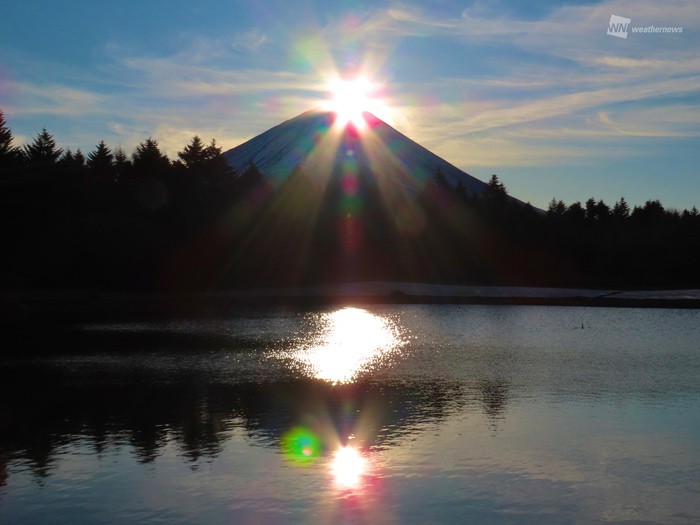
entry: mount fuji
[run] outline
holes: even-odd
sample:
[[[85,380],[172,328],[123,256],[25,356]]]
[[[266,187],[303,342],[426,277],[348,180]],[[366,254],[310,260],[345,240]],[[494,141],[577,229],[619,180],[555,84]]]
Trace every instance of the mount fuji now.
[[[352,123],[340,124],[335,112],[313,109],[282,123],[223,154],[228,163],[240,173],[252,165],[276,184],[280,184],[296,169],[303,167],[309,172],[330,174],[337,171],[350,156],[360,170],[373,173],[377,176],[397,183],[409,191],[419,192],[439,171],[451,187],[459,187],[470,196],[481,194],[487,187],[485,183],[475,178],[418,144],[369,112],[363,113],[364,126],[360,127]]]
[[[315,109],[284,122],[224,153],[224,158],[238,173],[232,182],[220,182],[202,201],[213,214],[220,203],[219,220],[187,252],[187,264],[179,264],[175,280],[200,278],[214,283],[211,287],[258,284],[269,286],[368,281],[453,282],[520,282],[519,276],[530,269],[520,244],[518,227],[533,209],[477,179],[412,140],[369,112],[346,123],[334,112]]]

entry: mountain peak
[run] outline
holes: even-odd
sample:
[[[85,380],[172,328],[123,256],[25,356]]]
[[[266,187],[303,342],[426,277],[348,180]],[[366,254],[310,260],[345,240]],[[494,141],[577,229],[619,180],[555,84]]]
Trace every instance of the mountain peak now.
[[[362,115],[365,125],[359,127],[351,121],[340,125],[337,113],[323,108],[316,108],[305,112],[272,128],[225,153],[226,160],[240,173],[253,164],[274,183],[280,184],[299,166],[316,173],[333,173],[350,155],[358,165],[378,176],[391,179],[414,191],[419,191],[439,171],[453,188],[459,185],[471,194],[479,194],[486,188],[485,184],[423,147],[371,113],[364,111]]]

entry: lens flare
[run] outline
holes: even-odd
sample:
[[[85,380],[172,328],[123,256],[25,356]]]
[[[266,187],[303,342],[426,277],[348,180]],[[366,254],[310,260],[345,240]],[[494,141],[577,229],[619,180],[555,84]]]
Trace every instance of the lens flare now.
[[[326,103],[326,109],[335,112],[337,116],[336,125],[344,126],[352,124],[358,131],[362,131],[368,125],[362,113],[367,112],[373,113],[382,112],[383,105],[377,97],[379,87],[364,76],[359,76],[351,80],[337,79],[330,82],[328,88],[332,95],[332,99]]]
[[[307,463],[313,460],[319,456],[321,451],[321,443],[319,437],[305,427],[294,427],[282,436],[282,447],[287,458],[298,463]]]
[[[366,459],[354,448],[347,446],[339,449],[335,454],[331,465],[331,469],[337,484],[342,487],[351,488],[359,486],[362,477],[365,473],[366,469]]]

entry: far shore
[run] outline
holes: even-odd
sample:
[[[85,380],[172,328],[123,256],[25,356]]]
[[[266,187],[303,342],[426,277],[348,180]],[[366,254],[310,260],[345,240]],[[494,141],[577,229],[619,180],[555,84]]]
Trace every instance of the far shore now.
[[[149,293],[139,292],[52,290],[0,291],[0,310],[5,326],[25,322],[43,321],[58,324],[123,320],[162,319],[190,317],[223,317],[243,307],[317,307],[345,305],[408,304],[526,305],[700,309],[700,289],[670,290],[633,290],[481,286],[391,282],[381,281],[318,285],[284,288],[245,288],[212,292]]]

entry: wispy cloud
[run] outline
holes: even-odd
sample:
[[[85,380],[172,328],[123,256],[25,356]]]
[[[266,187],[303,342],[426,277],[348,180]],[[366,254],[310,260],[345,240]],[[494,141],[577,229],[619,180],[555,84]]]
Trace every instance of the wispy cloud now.
[[[257,28],[236,35],[233,40],[232,47],[238,51],[245,51],[249,52],[256,51],[262,47],[268,40],[268,37]]]
[[[406,37],[433,35],[446,36],[465,46],[465,55],[482,45],[493,43],[512,48],[512,59],[500,58],[499,72],[473,78],[451,78],[433,79],[414,88],[437,94],[459,91],[462,99],[431,104],[429,118],[420,118],[422,99],[405,109],[415,115],[409,122],[413,136],[439,150],[449,159],[464,168],[474,165],[530,165],[567,164],[606,154],[647,155],[654,144],[646,143],[644,149],[634,148],[635,139],[700,136],[700,121],[688,115],[697,115],[697,100],[700,93],[700,62],[694,50],[700,41],[689,29],[700,24],[700,4],[688,1],[675,1],[663,6],[649,3],[612,1],[593,5],[563,6],[536,20],[524,20],[478,3],[451,17],[434,15],[429,9],[404,3],[386,11],[380,22],[389,33]],[[669,37],[648,35],[622,42],[605,35],[609,18],[612,13],[628,16],[640,24],[684,25],[687,32],[671,41]],[[612,138],[619,142],[617,149],[601,148],[601,141]],[[524,64],[520,59],[522,52],[527,57]]]
[[[517,125],[527,122],[544,120],[555,117],[593,110],[618,103],[644,100],[672,95],[681,95],[691,93],[697,93],[700,85],[700,75],[680,79],[656,81],[634,86],[625,85],[620,87],[606,88],[590,91],[583,91],[523,102],[478,114],[468,118],[463,123],[463,132],[470,133],[487,129]]]
[[[104,96],[94,91],[74,88],[58,84],[46,84],[42,85],[26,82],[16,83],[15,88],[20,95],[13,111],[19,113],[27,114],[64,115],[84,115],[97,113],[101,112],[101,105],[104,100]]]

